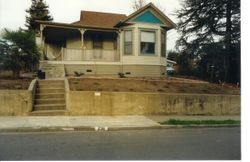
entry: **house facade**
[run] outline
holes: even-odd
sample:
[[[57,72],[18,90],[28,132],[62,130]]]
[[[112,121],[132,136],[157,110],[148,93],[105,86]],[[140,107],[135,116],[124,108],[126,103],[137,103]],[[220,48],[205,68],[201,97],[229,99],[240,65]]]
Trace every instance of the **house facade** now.
[[[121,14],[107,13],[87,11],[81,11],[80,20],[70,24],[42,21],[38,21],[40,24],[40,33],[37,38],[37,42],[43,50],[44,55],[40,65],[41,69],[45,71],[47,77],[64,77],[68,75],[80,74],[89,75],[114,75],[123,74],[128,77],[140,77],[144,76],[157,77],[165,76],[167,63],[166,56],[166,43],[167,31],[175,27],[175,24],[163,13],[151,3],[128,16]]]

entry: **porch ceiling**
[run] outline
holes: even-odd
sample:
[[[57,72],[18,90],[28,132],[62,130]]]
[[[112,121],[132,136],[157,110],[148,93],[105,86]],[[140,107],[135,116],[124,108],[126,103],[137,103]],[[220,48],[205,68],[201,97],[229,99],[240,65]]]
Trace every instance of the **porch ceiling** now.
[[[45,37],[46,41],[52,41],[56,42],[60,41],[64,41],[68,38],[73,37],[80,37],[80,31],[77,29],[58,28],[50,27],[46,27],[43,32],[43,34]]]
[[[46,42],[64,44],[65,41],[70,38],[80,38],[81,36],[81,31],[80,33],[79,29],[67,28],[59,28],[48,26],[45,27],[43,31],[43,35],[45,38],[45,40]],[[97,31],[89,29],[88,28],[84,34],[84,38],[87,39],[96,39],[96,38],[112,40],[116,39],[117,35],[118,34],[114,31]]]

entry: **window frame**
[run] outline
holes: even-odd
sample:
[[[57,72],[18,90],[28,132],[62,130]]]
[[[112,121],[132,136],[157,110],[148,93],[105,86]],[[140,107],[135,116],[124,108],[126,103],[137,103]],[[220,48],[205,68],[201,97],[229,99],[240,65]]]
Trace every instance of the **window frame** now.
[[[122,32],[124,33],[123,42],[123,55],[128,56],[134,55],[133,54],[133,48],[134,50],[133,43],[133,38],[134,34],[133,33],[133,29],[126,29]],[[126,33],[127,32],[131,32],[131,53],[125,53],[125,49],[126,45],[125,47],[126,40],[125,42],[126,36],[125,32]]]
[[[101,39],[94,38],[92,41],[92,45],[93,49],[97,49],[102,50],[103,48],[103,40]],[[101,44],[101,47],[100,48],[96,48],[95,43],[97,43],[97,42]]]
[[[157,56],[157,30],[155,29],[139,29],[139,34],[140,32],[138,41],[139,49],[139,55],[144,56]],[[142,32],[150,32],[154,33],[154,53],[142,53],[141,48],[141,42],[142,44],[141,39]]]
[[[160,41],[161,51],[160,56],[166,58],[167,54],[166,49],[166,45],[167,41],[166,36],[166,32],[162,30],[161,33],[161,43]],[[162,36],[163,34],[164,36],[164,41],[163,43]],[[163,44],[164,46],[164,51],[163,48]]]

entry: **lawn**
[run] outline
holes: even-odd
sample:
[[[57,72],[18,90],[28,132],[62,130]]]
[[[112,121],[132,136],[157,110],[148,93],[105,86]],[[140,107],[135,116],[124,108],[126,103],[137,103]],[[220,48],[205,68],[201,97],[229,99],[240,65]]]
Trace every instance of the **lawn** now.
[[[153,79],[147,78],[149,79],[141,78],[69,78],[70,89],[74,91],[97,91],[120,92],[149,92],[172,93],[189,93],[212,94],[229,94],[240,95],[240,89],[235,87],[229,86],[224,86],[217,84],[213,84],[205,82],[188,80],[174,79],[175,80],[165,79]]]
[[[160,122],[160,124],[167,125],[226,125],[224,124],[229,125],[239,125],[241,122],[237,120],[181,120],[171,119],[169,120],[164,122]]]

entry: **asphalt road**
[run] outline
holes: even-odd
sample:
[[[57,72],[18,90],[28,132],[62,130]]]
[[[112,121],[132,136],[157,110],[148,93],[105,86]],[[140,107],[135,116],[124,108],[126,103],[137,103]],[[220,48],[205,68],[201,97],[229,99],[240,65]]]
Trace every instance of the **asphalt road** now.
[[[241,157],[241,151],[240,128],[191,128],[189,129],[161,129],[125,131],[91,132],[61,132],[27,133],[0,133],[0,160],[186,160],[239,160]]]

